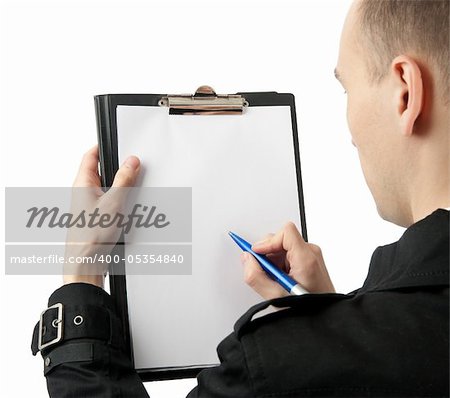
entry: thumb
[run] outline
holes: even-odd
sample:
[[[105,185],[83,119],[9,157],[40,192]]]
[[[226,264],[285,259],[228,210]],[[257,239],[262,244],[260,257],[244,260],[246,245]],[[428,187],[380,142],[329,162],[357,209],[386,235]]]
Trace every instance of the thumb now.
[[[113,212],[117,211],[123,207],[126,201],[128,195],[131,189],[134,185],[140,172],[140,160],[134,156],[129,156],[117,171],[111,187],[101,199],[102,206],[104,207],[104,211],[109,212]]]
[[[132,187],[135,183],[140,170],[140,160],[135,156],[129,156],[125,161],[119,169],[116,174],[112,186],[113,188],[126,187]]]
[[[243,252],[241,256],[241,260],[244,266],[244,278],[245,282],[257,292],[262,297],[267,300],[274,298],[287,296],[289,294],[279,284],[270,278],[257,261],[254,256],[247,252]]]

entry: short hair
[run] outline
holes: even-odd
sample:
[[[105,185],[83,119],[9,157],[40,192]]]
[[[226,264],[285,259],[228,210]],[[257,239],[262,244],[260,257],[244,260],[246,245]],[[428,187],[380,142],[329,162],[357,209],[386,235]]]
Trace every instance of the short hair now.
[[[445,99],[449,98],[450,76],[449,24],[450,12],[449,8],[450,0],[361,0],[358,9],[362,34],[365,39],[364,43],[373,55],[368,61],[368,70],[372,81],[381,81],[386,74],[393,59],[398,55],[410,53],[425,57],[426,61],[433,61],[439,74],[437,84],[441,86]]]

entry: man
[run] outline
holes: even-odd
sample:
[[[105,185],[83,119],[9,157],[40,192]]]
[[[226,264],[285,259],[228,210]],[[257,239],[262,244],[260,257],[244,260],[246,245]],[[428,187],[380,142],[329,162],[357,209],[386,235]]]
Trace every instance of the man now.
[[[308,290],[314,294],[287,297],[280,287],[266,276],[250,254],[242,255],[247,283],[268,300],[250,309],[236,324],[234,331],[217,346],[221,366],[200,372],[197,386],[188,397],[234,397],[371,396],[449,396],[448,298],[449,272],[449,66],[449,2],[445,0],[403,1],[363,0],[353,3],[344,26],[336,75],[348,93],[348,121],[354,145],[358,151],[366,180],[382,218],[408,228],[399,242],[375,249],[366,281],[361,288],[347,295],[335,293],[318,246],[305,243],[292,223],[253,247],[257,252],[269,254]],[[103,276],[85,276],[76,273],[65,277],[65,285],[52,294],[48,304],[63,303],[67,312],[64,341],[41,350],[50,396],[113,396],[146,397],[146,392],[124,353],[111,299],[102,289]],[[75,186],[99,186],[97,151],[95,147],[85,155]],[[124,187],[133,185],[139,172],[139,160],[131,156],[117,173],[113,186]],[[106,315],[111,327],[77,328],[75,317],[87,324]],[[283,310],[252,320],[254,314],[271,304]],[[101,204],[113,200],[106,193],[97,200]],[[33,348],[36,353],[36,329]]]

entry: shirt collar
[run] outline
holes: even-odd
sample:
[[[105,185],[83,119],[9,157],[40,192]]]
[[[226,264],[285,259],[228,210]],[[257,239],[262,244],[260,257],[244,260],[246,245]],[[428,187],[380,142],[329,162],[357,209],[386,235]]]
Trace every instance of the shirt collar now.
[[[362,292],[419,286],[434,286],[438,285],[449,286],[449,210],[438,209],[427,217],[409,227],[398,241],[392,244],[377,248],[372,256],[368,274],[363,286],[358,292]]]

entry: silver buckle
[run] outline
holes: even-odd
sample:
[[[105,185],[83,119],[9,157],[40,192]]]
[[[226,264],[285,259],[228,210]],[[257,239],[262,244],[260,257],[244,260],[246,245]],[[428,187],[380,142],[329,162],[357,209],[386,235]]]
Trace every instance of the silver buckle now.
[[[41,313],[39,324],[38,345],[38,349],[40,350],[54,344],[58,343],[62,339],[63,335],[63,303],[58,303],[49,307]],[[57,329],[57,337],[50,341],[44,344],[42,343],[43,331],[43,316],[48,310],[54,308],[58,308],[58,317],[52,321],[52,326]]]

